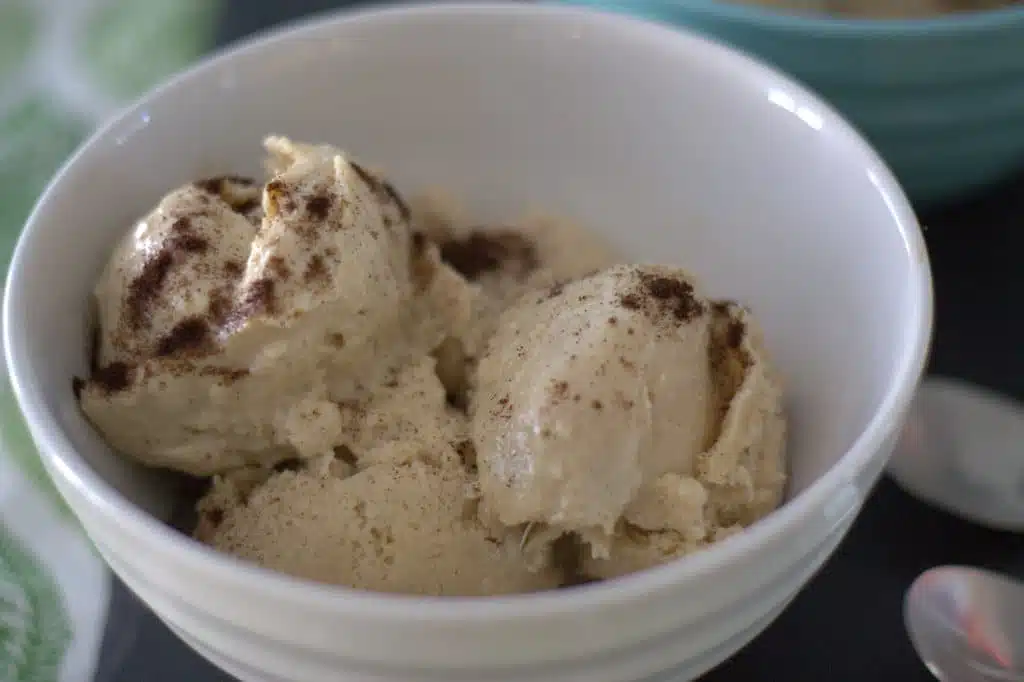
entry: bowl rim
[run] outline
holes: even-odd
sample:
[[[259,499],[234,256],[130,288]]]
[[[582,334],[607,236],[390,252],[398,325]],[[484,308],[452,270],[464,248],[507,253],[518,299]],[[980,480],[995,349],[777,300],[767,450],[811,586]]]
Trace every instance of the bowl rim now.
[[[777,70],[739,52],[688,31],[680,31],[650,21],[576,7],[450,0],[437,4],[402,4],[322,14],[249,38],[204,59],[151,90],[96,131],[59,170],[37,202],[18,241],[8,275],[3,304],[3,341],[11,386],[49,472],[81,498],[102,522],[116,525],[120,532],[173,557],[180,566],[234,585],[237,589],[306,609],[357,618],[454,625],[499,620],[539,620],[570,612],[586,612],[635,601],[750,559],[761,548],[822,509],[838,490],[853,484],[900,424],[923,372],[930,345],[933,314],[933,293],[929,261],[915,213],[889,169],[863,138],[829,105]],[[466,14],[522,21],[560,21],[607,32],[624,32],[639,43],[653,41],[674,49],[700,52],[741,76],[782,86],[818,110],[832,134],[863,156],[864,168],[886,202],[912,268],[913,315],[907,320],[907,338],[879,408],[847,451],[828,470],[791,500],[749,529],[683,559],[618,578],[567,590],[489,597],[431,597],[385,594],[322,584],[278,573],[209,548],[138,508],[88,466],[63,431],[31,372],[32,343],[14,317],[22,310],[19,301],[27,296],[26,259],[33,243],[42,239],[42,213],[63,181],[92,149],[105,143],[152,102],[174,93],[183,84],[212,72],[244,54],[285,49],[321,31],[328,33],[362,23],[397,22]]]
[[[972,10],[920,18],[878,18],[862,17],[848,18],[834,15],[792,12],[758,6],[731,0],[669,0],[665,4],[737,24],[756,24],[762,28],[789,35],[812,34],[821,39],[873,39],[970,38],[1013,29],[1024,29],[1024,4],[985,10]]]

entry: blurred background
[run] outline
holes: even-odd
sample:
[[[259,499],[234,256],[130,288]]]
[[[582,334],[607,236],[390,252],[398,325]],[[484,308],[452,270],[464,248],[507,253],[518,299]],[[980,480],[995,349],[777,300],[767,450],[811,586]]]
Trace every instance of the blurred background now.
[[[921,216],[936,277],[937,325],[930,370],[1024,398],[1024,323],[1017,309],[1024,294],[1024,174],[1024,5],[1003,0],[746,0],[734,3],[705,0],[577,0],[585,4],[692,27],[766,58],[823,93],[876,144],[909,191]],[[51,175],[96,126],[147,89],[216,48],[285,22],[354,3],[328,0],[0,0],[0,267],[5,271],[21,227]],[[966,563],[996,568],[1024,578],[1024,537],[980,529],[915,501],[886,479],[880,483],[853,532],[826,568],[764,636],[707,678],[720,681],[757,679],[861,681],[870,677],[904,682],[930,679],[905,639],[900,618],[902,593],[919,572],[940,563]],[[34,626],[52,641],[47,665],[29,676],[23,640],[17,661],[0,646],[0,682],[211,682],[228,680],[188,650],[116,583],[101,588],[99,561],[64,535],[71,524],[40,468],[8,389],[0,397],[0,591],[13,580],[56,610]],[[25,510],[39,501],[53,512],[33,520]],[[0,644],[12,640],[0,608]],[[858,11],[889,18],[868,23],[854,19]],[[957,13],[981,5],[995,7],[984,13]],[[76,668],[60,665],[73,649]],[[73,249],[75,225],[68,225],[68,247]],[[60,563],[84,567],[70,574]],[[79,604],[75,594],[95,597]],[[828,19],[813,14],[825,7]]]
[[[0,0],[0,251],[5,269],[19,231],[39,193],[62,162],[99,123],[158,81],[194,60],[212,45],[220,2],[207,0]]]

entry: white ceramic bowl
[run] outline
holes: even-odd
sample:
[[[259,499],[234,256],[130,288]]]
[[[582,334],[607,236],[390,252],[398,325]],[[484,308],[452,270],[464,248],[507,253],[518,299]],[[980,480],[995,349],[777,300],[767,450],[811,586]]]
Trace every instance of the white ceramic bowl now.
[[[213,662],[247,682],[596,681],[693,678],[739,649],[776,617],[842,539],[886,461],[926,358],[932,311],[929,266],[915,217],[885,165],[829,107],[775,71],[698,37],[622,17],[525,5],[452,5],[378,10],[315,22],[243,45],[184,74],[153,93],[94,136],[57,176],[32,215],[13,259],[5,303],[7,356],[14,388],[50,474],[111,567],[175,632]],[[691,268],[714,294],[746,301],[763,321],[768,344],[789,384],[792,478],[787,505],[746,532],[696,556],[616,581],[555,593],[472,600],[384,596],[298,581],[222,556],[164,525],[171,498],[166,479],[112,454],[83,418],[71,394],[71,376],[86,371],[85,311],[89,289],[117,237],[168,189],[201,175],[258,171],[261,136],[271,132],[339,144],[390,171],[401,189],[442,185],[464,198],[481,222],[515,218],[530,204],[577,219],[608,236],[637,259],[677,263]]]

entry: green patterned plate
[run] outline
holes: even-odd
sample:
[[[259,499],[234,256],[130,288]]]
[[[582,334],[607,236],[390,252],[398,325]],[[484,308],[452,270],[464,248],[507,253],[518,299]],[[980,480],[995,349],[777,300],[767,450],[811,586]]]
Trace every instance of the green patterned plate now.
[[[12,682],[58,682],[61,663],[71,638],[70,624],[63,604],[59,588],[47,569],[12,535],[4,528],[0,526],[0,638],[3,653],[0,659],[0,679]]]

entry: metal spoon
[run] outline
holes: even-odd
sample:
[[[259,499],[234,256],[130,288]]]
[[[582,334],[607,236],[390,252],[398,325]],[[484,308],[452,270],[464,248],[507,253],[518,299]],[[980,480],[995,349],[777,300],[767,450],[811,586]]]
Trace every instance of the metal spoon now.
[[[888,468],[890,474],[903,489],[922,500],[968,520],[992,528],[1017,532],[1024,532],[1024,407],[1009,399],[964,382],[941,378],[929,378],[923,382],[913,402],[905,427]]]
[[[905,624],[916,651],[932,674],[941,682],[991,682],[1024,681],[1024,584],[1007,577],[979,569],[955,566],[946,566],[928,570],[916,579],[907,593],[904,605]]]

